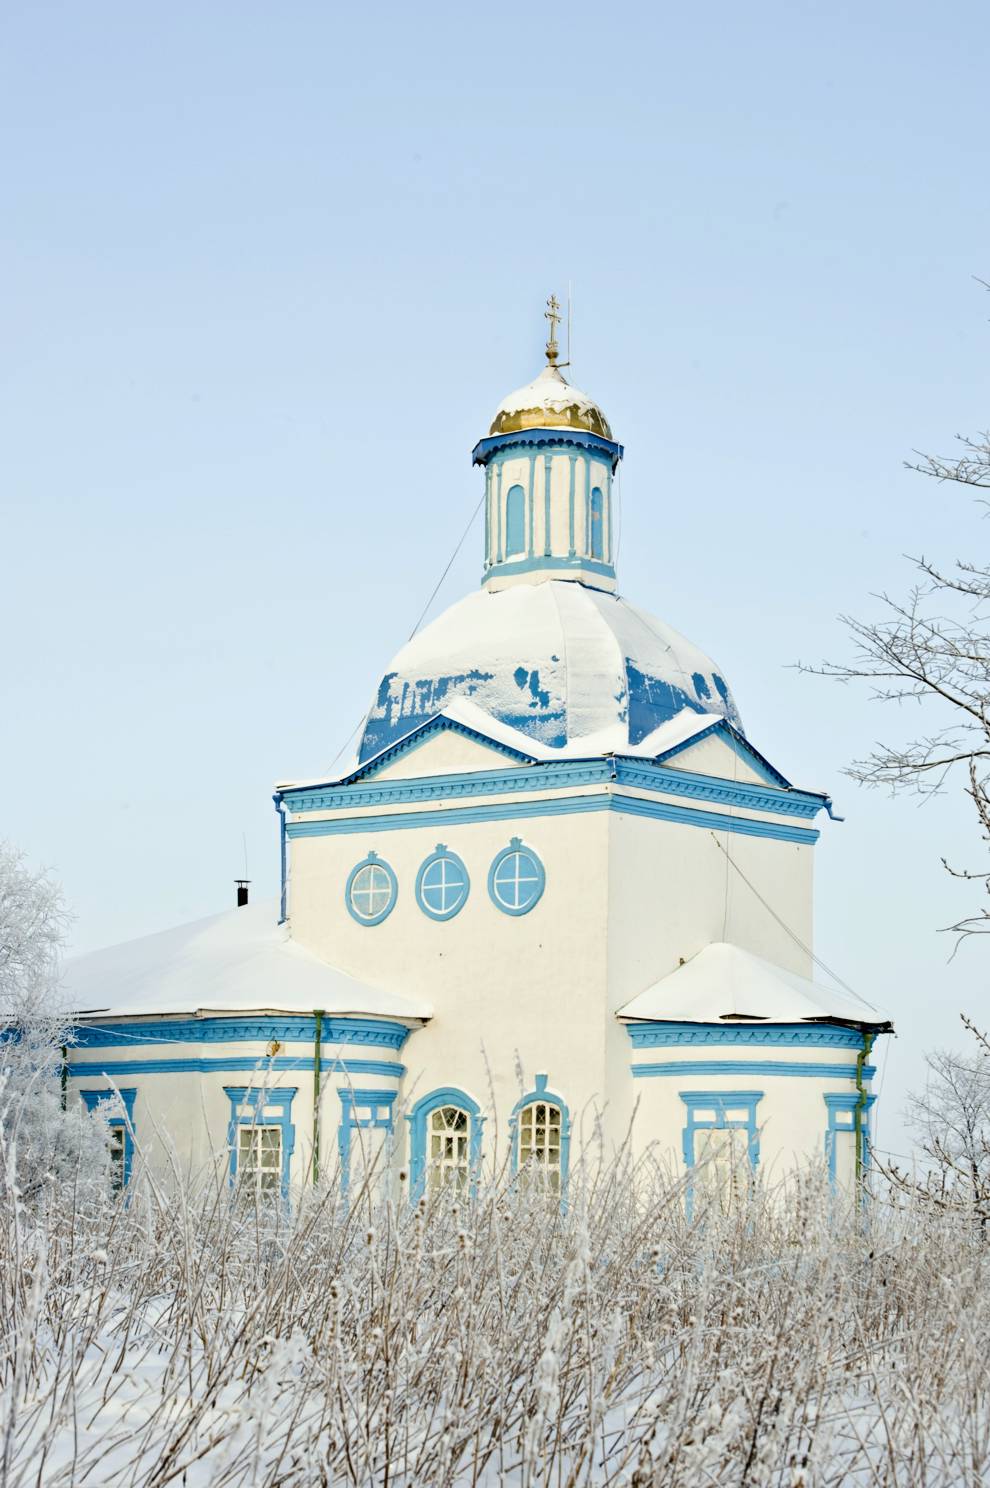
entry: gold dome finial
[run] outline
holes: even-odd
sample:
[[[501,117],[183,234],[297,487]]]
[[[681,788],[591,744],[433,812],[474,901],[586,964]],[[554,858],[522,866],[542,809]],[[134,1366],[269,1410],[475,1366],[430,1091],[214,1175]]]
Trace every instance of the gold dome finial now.
[[[550,331],[546,346],[546,356],[548,364],[552,367],[556,367],[558,362],[559,350],[557,338],[557,326],[561,319],[559,303],[555,295],[551,294],[547,301],[548,308],[545,312],[545,317],[550,323]]]

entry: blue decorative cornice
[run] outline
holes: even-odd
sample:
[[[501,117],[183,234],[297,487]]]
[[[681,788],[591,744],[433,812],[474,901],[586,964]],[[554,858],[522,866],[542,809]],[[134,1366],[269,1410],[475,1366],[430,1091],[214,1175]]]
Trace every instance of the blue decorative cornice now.
[[[554,446],[562,451],[574,448],[586,449],[599,454],[608,461],[613,474],[624,452],[623,446],[587,431],[572,429],[549,429],[533,428],[487,437],[479,441],[472,452],[472,464],[484,466],[501,451],[520,446],[543,449]]]
[[[264,1075],[271,1071],[278,1073],[289,1071],[314,1072],[314,1058],[279,1056],[229,1056],[221,1057],[70,1061],[66,1066],[67,1074],[73,1078],[172,1073],[240,1073],[253,1072]],[[405,1067],[398,1062],[361,1059],[338,1059],[325,1056],[321,1058],[321,1073],[373,1074],[399,1079],[405,1072]]]
[[[571,761],[527,762],[524,767],[442,774],[356,785],[363,772],[357,772],[348,783],[292,788],[281,793],[288,809],[297,814],[312,812],[510,794],[517,794],[612,782],[644,790],[784,816],[812,819],[826,805],[824,796],[794,789],[740,782],[659,765],[649,761],[617,756]]]
[[[676,1022],[646,1022],[627,1025],[627,1031],[633,1047],[720,1045],[831,1047],[861,1049],[863,1042],[862,1034],[854,1028],[823,1024],[700,1024]]]
[[[495,821],[508,821],[607,811],[694,826],[712,831],[728,832],[813,846],[820,834],[817,830],[677,805],[630,795],[603,792],[590,795],[567,796],[431,810],[294,821],[286,825],[289,839],[415,829],[423,827],[446,829],[452,826]]]
[[[506,577],[544,571],[577,574],[582,572],[614,580],[616,576],[614,566],[608,563],[581,556],[539,555],[515,560],[505,560],[491,564],[482,574],[482,583],[492,580],[500,580]]]
[[[795,1060],[678,1060],[631,1065],[631,1071],[635,1078],[695,1075],[710,1076],[748,1075],[846,1079],[854,1082],[858,1067],[854,1064],[815,1063]],[[867,1065],[862,1070],[864,1079],[872,1079],[876,1067]]]
[[[313,1044],[316,1034],[315,1018],[311,1016],[278,1015],[272,1016],[257,1015],[249,1017],[170,1018],[148,1022],[117,1022],[107,1019],[100,1023],[86,1022],[75,1025],[73,1049],[163,1043],[299,1042]],[[322,1021],[321,1038],[324,1045],[343,1044],[390,1048],[398,1051],[403,1047],[410,1030],[402,1024],[365,1018],[330,1016]]]

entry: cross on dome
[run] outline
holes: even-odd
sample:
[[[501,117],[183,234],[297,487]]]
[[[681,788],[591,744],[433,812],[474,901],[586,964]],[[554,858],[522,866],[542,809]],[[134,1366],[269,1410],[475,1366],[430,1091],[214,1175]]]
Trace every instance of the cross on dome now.
[[[559,303],[555,295],[551,294],[548,298],[547,303],[548,309],[543,313],[550,324],[550,331],[546,346],[546,356],[550,367],[556,367],[558,362],[559,350],[557,338],[557,327],[561,319]]]

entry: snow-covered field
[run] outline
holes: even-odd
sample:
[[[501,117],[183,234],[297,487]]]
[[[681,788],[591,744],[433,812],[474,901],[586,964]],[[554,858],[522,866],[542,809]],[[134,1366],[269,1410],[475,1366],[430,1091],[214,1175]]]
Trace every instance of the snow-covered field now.
[[[679,1193],[655,1175],[617,1171],[592,1185],[576,1174],[566,1216],[554,1201],[494,1183],[474,1198],[379,1203],[357,1191],[346,1211],[334,1189],[303,1195],[292,1213],[232,1201],[222,1172],[161,1186],[136,1171],[128,1203],[55,1179],[21,1202],[7,1190],[1,1215],[2,1485],[190,1485],[620,1484],[655,1485],[981,1484],[990,1479],[990,1251],[978,1229],[879,1198],[860,1216],[838,1213],[816,1179],[786,1201],[761,1197],[730,1218],[706,1214],[687,1224]]]

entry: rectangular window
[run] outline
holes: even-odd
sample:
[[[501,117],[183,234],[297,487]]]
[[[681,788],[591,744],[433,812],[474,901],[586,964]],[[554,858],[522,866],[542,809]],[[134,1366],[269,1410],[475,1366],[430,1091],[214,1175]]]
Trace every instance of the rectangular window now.
[[[125,1186],[126,1178],[126,1157],[127,1135],[124,1126],[118,1123],[110,1126],[108,1148],[109,1152],[111,1184],[114,1190],[120,1190]]]
[[[855,1133],[856,1111],[860,1109],[861,1146],[860,1157],[864,1174],[869,1165],[869,1133],[870,1111],[876,1097],[869,1093],[861,1107],[858,1093],[829,1094],[824,1097],[828,1113],[828,1124],[825,1137],[825,1153],[831,1185],[850,1193],[856,1181],[856,1142]]]
[[[252,1186],[258,1192],[273,1193],[278,1191],[281,1183],[282,1161],[282,1135],[280,1127],[258,1125],[240,1128],[238,1135],[237,1175],[239,1184]]]
[[[695,1165],[698,1170],[697,1187],[703,1191],[709,1203],[727,1214],[737,1202],[747,1194],[751,1173],[748,1133],[744,1128],[698,1129],[695,1139]]]
[[[132,1137],[136,1088],[121,1088],[116,1091],[105,1088],[80,1090],[81,1100],[88,1112],[100,1111],[107,1117],[107,1147],[109,1159],[109,1175],[112,1188],[117,1191],[122,1190],[129,1183],[133,1146]],[[126,1118],[121,1113],[121,1104]]]
[[[684,1161],[692,1176],[687,1196],[687,1215],[692,1216],[696,1198],[702,1197],[706,1205],[726,1213],[747,1194],[759,1157],[759,1138],[756,1109],[762,1097],[762,1092],[680,1092],[687,1111],[687,1124],[682,1133]]]

